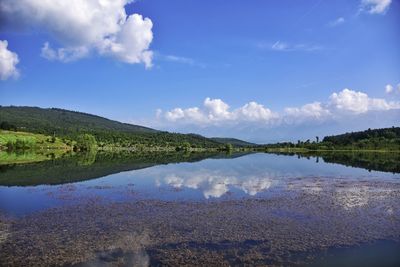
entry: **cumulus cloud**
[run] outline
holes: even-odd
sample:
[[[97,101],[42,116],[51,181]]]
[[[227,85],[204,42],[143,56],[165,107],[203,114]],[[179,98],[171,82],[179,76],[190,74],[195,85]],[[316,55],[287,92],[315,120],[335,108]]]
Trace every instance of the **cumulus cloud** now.
[[[389,7],[392,1],[390,0],[362,0],[361,3],[361,10],[365,11],[371,14],[385,14]]]
[[[126,15],[125,6],[133,1],[131,0],[65,0],[53,1],[31,0],[3,0],[0,4],[0,15],[4,18],[6,25],[13,25],[18,24],[28,30],[37,30],[50,34],[60,47],[53,48],[49,42],[45,42],[42,49],[42,56],[48,59],[66,62],[79,59],[88,56],[92,50],[101,55],[106,55],[127,63],[144,63],[146,67],[151,67],[153,54],[149,47],[153,39],[152,22],[149,18],[144,18],[138,14]]]
[[[233,112],[235,118],[237,118],[241,120],[250,121],[259,121],[268,122],[277,118],[277,114],[273,113],[271,110],[256,102],[253,101],[246,104],[242,107]]]
[[[275,126],[285,124],[298,124],[306,122],[324,122],[333,119],[339,119],[350,115],[355,116],[372,111],[386,111],[394,109],[400,109],[400,102],[388,101],[381,98],[373,98],[362,92],[351,90],[346,88],[339,92],[332,93],[326,102],[312,102],[299,107],[286,107],[283,112],[275,112],[259,103],[252,101],[238,108],[233,109],[221,99],[216,99],[206,98],[202,107],[192,107],[184,109],[178,107],[166,112],[157,109],[157,119],[181,124],[194,125],[204,127],[211,126],[244,125],[242,124],[262,126]]]
[[[333,107],[334,108],[340,111],[345,111],[358,114],[373,110],[383,110],[396,109],[400,108],[400,103],[394,102],[389,102],[384,99],[376,98],[370,98],[366,93],[354,91],[346,88],[339,93],[334,93],[330,96],[330,100]]]
[[[331,27],[335,27],[345,23],[345,19],[342,17],[340,17],[330,22],[329,25]]]
[[[108,54],[115,57],[121,61],[128,63],[144,63],[146,67],[152,67],[152,62],[153,52],[148,49],[153,38],[152,27],[153,26],[152,21],[148,18],[143,18],[142,15],[134,14],[129,16],[119,32],[112,38],[105,39],[104,42],[100,43],[100,49],[101,53]]]
[[[169,121],[176,122],[174,121],[183,120],[190,121],[196,123],[201,123],[207,121],[207,119],[205,115],[199,108],[195,107],[194,108],[190,108],[186,109],[176,108],[172,110],[165,113],[165,118]],[[163,114],[158,113],[160,114],[159,116]]]
[[[255,102],[250,102],[237,109],[231,110],[229,105],[220,99],[212,99],[207,97],[204,101],[202,108],[196,107],[186,108],[188,109],[176,108],[164,113],[158,110],[158,118],[164,118],[168,121],[175,122],[191,123],[195,124],[206,125],[225,123],[234,123],[232,124],[248,121],[248,122],[261,121],[268,123],[277,118],[277,114],[262,105]]]
[[[214,99],[206,98],[204,102],[204,106],[208,114],[208,116],[207,114],[208,119],[216,121],[228,119],[233,116],[232,115],[229,111],[229,105],[224,102],[220,99]]]
[[[0,40],[0,80],[6,80],[10,78],[16,78],[19,76],[19,72],[16,66],[18,64],[19,60],[18,55],[8,49],[8,42],[5,40]]]
[[[314,102],[312,103],[306,104],[301,107],[293,107],[285,108],[285,112],[284,117],[286,122],[293,123],[299,123],[304,121],[305,120],[322,120],[331,116],[332,114],[322,103],[318,102]]]

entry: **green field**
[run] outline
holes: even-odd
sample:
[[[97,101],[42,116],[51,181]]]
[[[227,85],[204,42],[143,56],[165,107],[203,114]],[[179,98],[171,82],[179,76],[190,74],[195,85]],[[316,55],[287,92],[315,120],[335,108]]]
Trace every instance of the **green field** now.
[[[70,149],[72,142],[68,145],[66,140],[61,139],[56,137],[48,136],[42,134],[38,134],[23,132],[16,132],[12,131],[0,130],[0,146],[2,151],[8,148],[13,149],[61,149],[66,150]]]

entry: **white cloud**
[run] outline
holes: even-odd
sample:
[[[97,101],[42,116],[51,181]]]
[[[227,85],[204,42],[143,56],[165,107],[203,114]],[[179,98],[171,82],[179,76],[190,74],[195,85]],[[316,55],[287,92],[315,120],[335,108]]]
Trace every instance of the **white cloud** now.
[[[232,115],[229,111],[229,105],[228,105],[220,99],[214,99],[206,98],[204,102],[204,106],[208,114],[207,116],[209,120],[214,121],[229,119],[233,116]]]
[[[335,108],[339,110],[343,110],[350,111],[356,113],[362,113],[368,111],[368,108],[369,98],[367,94],[360,92],[353,91],[348,89],[345,89],[338,93],[333,93],[330,97],[331,102]]]
[[[198,123],[205,123],[207,120],[206,116],[205,116],[199,108],[195,107],[186,109],[176,108],[172,110],[165,113],[165,117],[168,121],[172,121],[173,122],[183,120],[187,122]]]
[[[19,74],[19,72],[16,66],[19,62],[18,55],[12,51],[8,50],[8,42],[5,40],[0,40],[0,80],[6,80],[10,78],[18,78]]]
[[[330,100],[332,107],[340,111],[344,111],[357,114],[362,113],[373,110],[383,110],[396,109],[400,108],[400,103],[394,102],[387,102],[386,100],[377,98],[371,98],[366,94],[362,92],[357,92],[349,89],[345,89],[338,93],[334,93],[330,96]]]
[[[166,61],[176,62],[186,64],[192,65],[194,64],[194,60],[190,58],[183,57],[172,55],[167,55],[163,57]]]
[[[278,41],[274,43],[271,47],[273,50],[284,51],[288,49],[289,49],[289,45],[288,44],[283,42]]]
[[[385,92],[389,94],[390,93],[392,93],[394,89],[392,85],[391,84],[387,84],[385,87]]]
[[[387,101],[381,98],[371,98],[365,93],[352,90],[346,88],[337,93],[332,93],[327,102],[312,102],[299,107],[286,107],[282,113],[275,112],[264,106],[254,101],[245,104],[241,107],[232,110],[229,105],[220,99],[216,99],[206,98],[201,108],[197,107],[192,107],[184,109],[179,107],[163,113],[160,109],[157,112],[157,119],[184,125],[193,125],[202,127],[213,126],[222,126],[251,125],[259,127],[276,126],[284,124],[292,125],[299,124],[306,122],[324,122],[333,119],[347,118],[350,115],[355,116],[372,111],[385,111],[395,109],[400,109],[400,102]]]
[[[156,116],[158,120],[162,115],[163,113],[162,109],[157,109],[156,112]]]
[[[269,47],[272,50],[276,51],[287,52],[299,51],[310,52],[321,50],[322,50],[322,47],[318,45],[308,44],[301,44],[303,43],[297,44],[291,44],[284,42],[278,41],[274,43]],[[264,44],[259,44],[259,47],[264,48],[267,46]]]
[[[47,41],[42,48],[42,56],[51,60],[59,60],[65,62],[88,56],[90,51],[94,51],[101,55],[110,56],[127,63],[144,63],[146,67],[151,67],[153,54],[149,47],[153,37],[151,20],[138,14],[126,15],[125,6],[133,1],[131,0],[62,0],[54,1],[32,0],[3,0],[0,5],[0,15],[11,25],[18,23],[30,30],[34,29],[47,33],[54,38],[60,47],[53,49]]]
[[[297,123],[302,122],[305,120],[322,120],[332,115],[332,113],[325,107],[324,107],[322,103],[318,102],[314,102],[312,103],[306,104],[299,108],[296,107],[292,108],[294,107],[285,108],[285,112],[284,117],[285,117],[285,121],[291,123]]]
[[[332,27],[338,26],[345,23],[345,19],[342,17],[340,17],[330,22],[328,25]]]
[[[277,117],[277,115],[270,110],[271,109],[266,108],[262,105],[253,101],[246,104],[242,107],[238,109],[232,113],[236,116],[235,117],[245,121],[260,121],[267,122]]]
[[[387,84],[385,87],[385,92],[388,94],[396,93],[400,93],[400,83],[398,83],[396,87],[396,85]]]
[[[106,39],[101,44],[101,52],[105,54],[109,54],[115,57],[119,60],[128,63],[144,63],[146,67],[152,67],[152,62],[153,52],[148,49],[153,38],[152,27],[153,26],[152,21],[148,18],[143,19],[142,15],[134,14],[129,16],[121,28],[121,31],[117,33],[115,37]]]
[[[363,10],[371,14],[385,14],[389,7],[392,1],[390,0],[362,0],[361,3],[361,10]]]
[[[202,108],[197,107],[193,107],[185,109],[179,108],[175,108],[170,111],[163,113],[159,109],[157,112],[159,118],[164,118],[168,121],[202,125],[206,125],[226,123],[235,124],[242,122],[252,122],[256,121],[261,122],[268,123],[277,118],[277,114],[274,113],[269,109],[253,101],[246,104],[239,108],[230,111],[230,106],[220,99],[212,99],[207,97],[204,101]]]
[[[155,52],[154,54],[154,58],[158,61],[162,61],[175,63],[182,64],[194,67],[205,68],[207,67],[207,65],[201,62],[199,62],[192,58],[174,55],[165,55],[158,52]]]
[[[77,60],[86,56],[89,52],[88,48],[84,46],[80,47],[70,48],[61,48],[54,50],[56,49],[51,48],[49,43],[45,42],[41,50],[41,56],[51,61],[56,60],[64,62],[69,62]]]

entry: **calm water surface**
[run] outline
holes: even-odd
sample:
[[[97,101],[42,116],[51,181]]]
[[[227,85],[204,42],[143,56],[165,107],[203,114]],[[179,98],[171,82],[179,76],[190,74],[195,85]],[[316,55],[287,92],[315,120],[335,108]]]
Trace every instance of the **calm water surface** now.
[[[72,213],[76,216],[84,218],[83,211],[76,211],[76,207],[97,204],[96,209],[101,209],[112,203],[116,205],[130,205],[138,202],[145,206],[142,218],[132,217],[131,221],[154,216],[160,217],[172,215],[164,220],[172,220],[174,213],[179,217],[182,210],[188,209],[185,214],[203,212],[213,214],[210,210],[218,207],[227,219],[238,229],[232,232],[248,231],[256,237],[255,228],[263,229],[262,216],[268,219],[276,218],[274,225],[282,220],[290,226],[294,223],[300,224],[287,229],[296,239],[296,230],[302,239],[301,231],[310,231],[310,237],[317,231],[321,235],[320,246],[311,247],[312,253],[307,252],[308,247],[297,247],[292,241],[279,245],[283,252],[279,259],[287,257],[283,263],[289,265],[304,265],[306,261],[296,262],[296,256],[285,255],[285,248],[301,251],[297,255],[314,255],[314,265],[334,266],[338,257],[322,257],[316,251],[352,243],[368,244],[376,239],[391,239],[393,243],[376,243],[374,251],[379,252],[371,262],[384,264],[391,250],[399,248],[399,203],[397,203],[400,183],[399,164],[396,160],[397,155],[384,155],[390,160],[379,160],[379,155],[367,157],[376,161],[370,164],[365,161],[353,163],[348,161],[321,157],[306,157],[258,153],[246,155],[218,156],[193,159],[189,156],[179,159],[161,161],[157,159],[112,159],[96,156],[87,162],[67,160],[19,166],[3,166],[0,170],[0,213],[7,225],[18,224],[25,220],[39,221],[45,225],[42,217],[57,216],[50,212]],[[185,248],[204,255],[204,249],[221,264],[239,265],[244,263],[265,265],[280,263],[267,253],[274,238],[283,238],[270,233],[261,234],[258,241],[242,241],[230,231],[219,238],[207,231],[215,226],[211,225],[203,231],[210,235],[209,240],[198,240],[190,235],[181,234],[180,240]],[[171,248],[171,241],[155,240],[143,242],[140,249],[124,253],[110,252],[113,256],[98,257],[98,249],[89,256],[82,256],[82,261],[113,266],[124,266],[121,259],[145,252],[146,257],[139,265],[163,265],[163,258],[173,258],[167,251],[176,251],[179,247],[178,242]],[[387,217],[385,228],[367,235],[364,240],[350,233],[340,238],[328,237],[332,227],[327,217],[341,221],[373,220],[382,215]],[[350,255],[356,255],[362,265],[363,256],[372,255],[367,244],[366,252],[355,250],[353,245],[334,253],[354,264],[358,264]],[[264,251],[262,255],[258,252],[244,256],[226,256],[233,251],[252,251],[254,247]],[[248,223],[240,222],[254,229],[240,230],[239,223],[242,213],[253,219]],[[317,211],[331,206],[333,211],[320,218]],[[13,242],[11,231],[3,245],[8,246]],[[394,257],[388,266],[399,264],[399,258]],[[187,227],[202,231],[193,223],[189,222]],[[185,262],[169,261],[169,265],[178,265]],[[151,240],[152,233],[149,227],[146,237]],[[171,214],[161,209],[161,205],[166,205]],[[217,242],[233,242],[228,246]],[[320,225],[320,229],[314,229],[312,225]],[[224,252],[218,252],[220,247],[225,248]],[[137,206],[124,208],[128,214],[128,210]],[[366,230],[374,225],[364,225]],[[66,258],[59,263],[69,263]],[[115,206],[111,213],[121,207]],[[210,244],[202,248],[199,244]],[[101,226],[109,223],[100,221]],[[211,239],[217,243],[211,246]],[[196,246],[189,242],[199,242]],[[382,250],[382,245],[390,248]],[[195,260],[200,264],[201,257]],[[167,229],[172,232],[181,230]],[[79,260],[70,263],[77,264]],[[243,206],[244,210],[238,211]]]
[[[272,195],[287,194],[291,186],[303,186],[305,190],[322,190],[321,186],[342,180],[347,181],[381,181],[400,182],[400,174],[374,171],[337,164],[326,163],[320,158],[299,158],[292,156],[259,153],[247,155],[238,158],[208,159],[192,163],[174,163],[156,166],[138,170],[126,171],[84,181],[59,185],[11,186],[0,186],[0,208],[3,212],[15,215],[23,215],[28,213],[77,201],[86,197],[100,197],[112,200],[145,199],[152,199],[176,201],[182,201],[189,200],[202,201],[250,198],[266,198]],[[319,183],[308,184],[316,178],[323,179],[323,184]]]

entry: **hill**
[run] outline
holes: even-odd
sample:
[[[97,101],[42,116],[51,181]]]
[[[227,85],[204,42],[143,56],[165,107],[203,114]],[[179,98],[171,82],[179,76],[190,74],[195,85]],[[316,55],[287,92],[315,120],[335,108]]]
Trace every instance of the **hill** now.
[[[86,132],[106,131],[106,130],[130,133],[135,132],[148,132],[153,133],[158,131],[153,129],[141,126],[118,122],[94,115],[85,113],[54,108],[49,108],[47,109],[35,107],[12,107],[0,107],[0,123],[4,121],[16,126],[20,129],[25,129],[34,132],[53,134],[53,130],[60,135],[73,133],[77,131]]]
[[[236,147],[252,147],[257,146],[257,144],[244,141],[239,139],[233,138],[228,138],[216,137],[212,137],[214,138],[209,138],[212,140],[222,144],[231,144]]]
[[[67,139],[75,140],[81,133],[88,133],[94,135],[100,146],[105,145],[122,146],[127,147],[143,145],[149,147],[161,146],[166,147],[176,147],[188,142],[192,148],[203,148],[218,147],[220,143],[202,136],[194,134],[183,134],[165,132],[141,126],[124,123],[85,113],[53,108],[23,107],[0,107],[0,128],[7,130],[14,130],[49,135]]]

